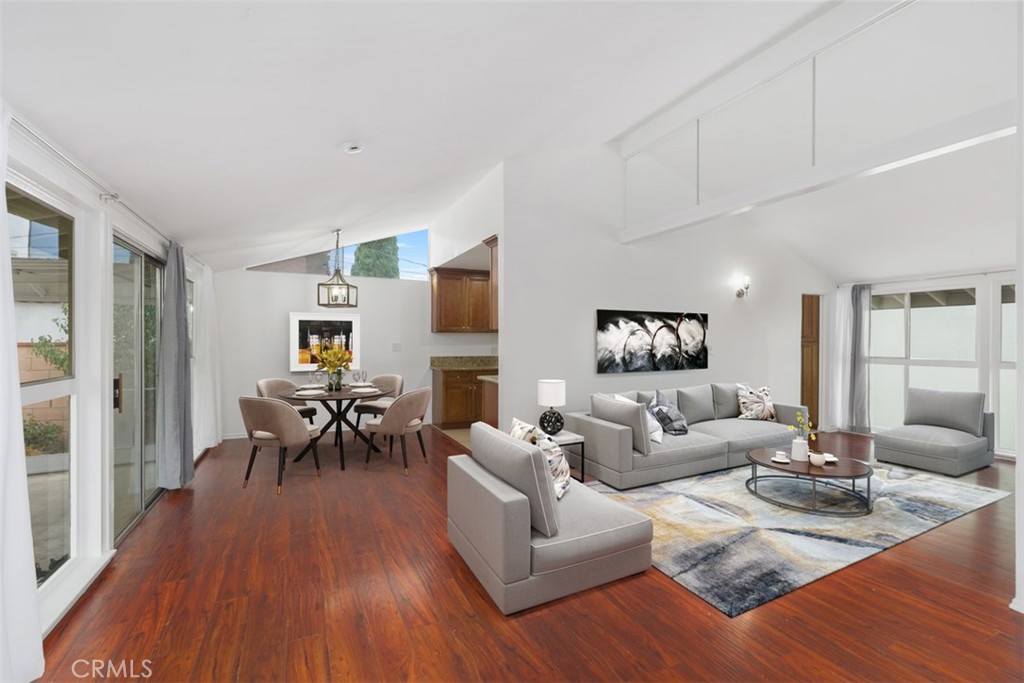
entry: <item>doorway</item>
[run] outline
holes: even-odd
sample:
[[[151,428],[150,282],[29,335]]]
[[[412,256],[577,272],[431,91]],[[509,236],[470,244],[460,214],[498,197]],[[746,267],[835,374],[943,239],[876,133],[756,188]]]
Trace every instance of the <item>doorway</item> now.
[[[114,400],[113,423],[113,526],[116,543],[151,505],[159,491],[156,485],[158,352],[162,298],[163,266],[154,259],[115,239],[113,246],[113,380]]]

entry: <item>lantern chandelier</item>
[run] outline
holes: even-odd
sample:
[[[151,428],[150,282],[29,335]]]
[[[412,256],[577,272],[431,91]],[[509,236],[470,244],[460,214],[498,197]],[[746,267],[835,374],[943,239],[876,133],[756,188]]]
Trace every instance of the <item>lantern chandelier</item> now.
[[[333,308],[355,308],[358,304],[358,287],[347,283],[342,274],[344,263],[344,251],[340,246],[340,230],[336,230],[335,260],[336,259],[334,274],[326,281],[318,284],[318,306]],[[337,259],[339,250],[341,250],[341,260]]]

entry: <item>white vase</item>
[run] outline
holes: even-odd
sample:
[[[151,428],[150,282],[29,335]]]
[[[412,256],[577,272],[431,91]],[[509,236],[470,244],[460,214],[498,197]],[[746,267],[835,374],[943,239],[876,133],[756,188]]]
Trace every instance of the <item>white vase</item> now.
[[[808,443],[806,439],[800,438],[795,438],[792,443],[791,457],[793,461],[808,461]]]

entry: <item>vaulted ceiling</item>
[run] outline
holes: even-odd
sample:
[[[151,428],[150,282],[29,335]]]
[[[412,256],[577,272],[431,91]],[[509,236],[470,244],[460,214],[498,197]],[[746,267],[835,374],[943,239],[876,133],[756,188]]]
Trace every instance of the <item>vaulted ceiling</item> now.
[[[829,2],[563,3],[175,3],[3,3],[3,96],[18,116],[80,161],[158,227],[219,270],[327,249],[333,228],[343,227],[349,243],[422,226],[437,216],[486,171],[502,159],[544,151],[603,143],[828,7]],[[344,154],[344,143],[357,139],[365,149],[360,155]]]

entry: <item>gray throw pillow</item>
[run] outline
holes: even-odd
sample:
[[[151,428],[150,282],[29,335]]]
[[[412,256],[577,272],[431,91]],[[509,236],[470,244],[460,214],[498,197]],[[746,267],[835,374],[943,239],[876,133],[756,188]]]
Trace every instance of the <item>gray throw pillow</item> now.
[[[715,383],[711,385],[714,399],[714,410],[716,419],[731,418],[739,417],[741,412],[738,397],[738,389],[739,385],[735,383]]]
[[[704,384],[696,386],[677,389],[678,403],[678,408],[686,417],[688,422],[693,424],[716,419],[711,384]]]

